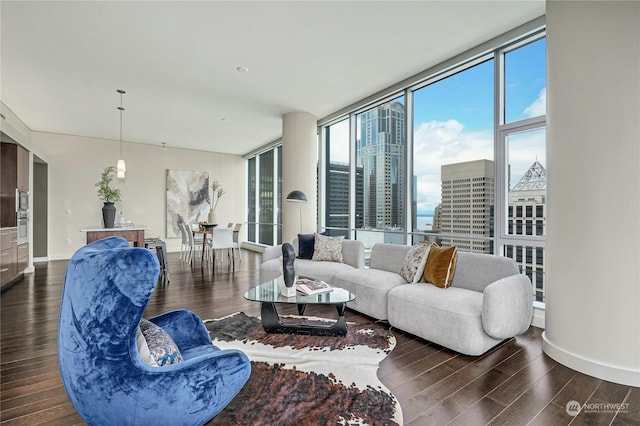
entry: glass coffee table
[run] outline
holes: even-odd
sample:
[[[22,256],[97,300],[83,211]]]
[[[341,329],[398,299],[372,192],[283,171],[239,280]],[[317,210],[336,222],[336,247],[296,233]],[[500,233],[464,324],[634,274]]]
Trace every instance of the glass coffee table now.
[[[355,300],[354,294],[342,288],[334,287],[332,291],[309,296],[298,293],[294,296],[288,298],[281,295],[278,286],[277,279],[262,283],[243,294],[245,299],[261,303],[261,319],[264,330],[269,333],[308,334],[314,335],[341,336],[346,335],[347,329],[344,314],[346,303]],[[282,323],[275,307],[275,303],[290,304],[296,304],[300,315],[303,315],[307,305],[334,305],[338,313],[338,320],[332,325],[322,325],[299,323]]]

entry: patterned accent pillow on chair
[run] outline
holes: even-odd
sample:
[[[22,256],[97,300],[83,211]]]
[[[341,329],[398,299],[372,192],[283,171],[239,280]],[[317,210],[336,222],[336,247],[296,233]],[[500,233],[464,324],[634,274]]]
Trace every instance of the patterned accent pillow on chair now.
[[[345,236],[334,237],[330,237],[315,233],[315,243],[313,255],[311,260],[316,261],[327,261],[343,263],[342,248],[342,244]]]
[[[150,354],[155,361],[157,366],[164,366],[183,362],[183,358],[177,346],[169,334],[163,329],[150,321],[143,318],[140,322],[140,330],[146,342]],[[138,350],[144,355],[144,351]],[[143,360],[146,358],[143,355]]]

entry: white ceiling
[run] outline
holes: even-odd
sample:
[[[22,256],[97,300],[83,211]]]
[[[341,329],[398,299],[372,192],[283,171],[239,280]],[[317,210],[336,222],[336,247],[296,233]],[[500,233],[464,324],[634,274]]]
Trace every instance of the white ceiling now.
[[[294,111],[305,111],[323,117],[545,13],[545,1],[135,1],[5,1],[0,2],[1,26],[0,100],[32,130],[119,140],[119,89],[124,89],[123,138],[127,141],[242,155],[281,136],[282,115]],[[236,71],[241,66],[250,69],[244,73]]]

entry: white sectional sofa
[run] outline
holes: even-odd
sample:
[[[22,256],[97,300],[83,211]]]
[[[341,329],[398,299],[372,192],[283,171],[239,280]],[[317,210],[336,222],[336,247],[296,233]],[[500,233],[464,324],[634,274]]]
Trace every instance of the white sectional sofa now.
[[[295,259],[294,265],[297,275],[308,276],[331,283],[337,274],[357,269],[364,269],[365,265],[364,258],[364,246],[362,242],[355,240],[343,240],[342,253],[343,263],[324,261],[314,261],[307,259]],[[278,245],[266,248],[262,255],[262,263],[260,267],[260,278],[262,282],[277,278],[282,272],[282,245]],[[298,252],[298,243],[296,238],[292,244],[297,254]]]
[[[421,282],[409,284],[399,273],[410,246],[391,244],[375,244],[372,248],[369,268],[364,268],[364,248],[361,242],[344,239],[343,248],[344,263],[323,262],[301,259],[295,261],[296,274],[317,278],[346,289],[355,294],[356,298],[348,307],[374,318],[388,321],[392,326],[463,354],[479,355],[506,339],[513,337],[527,330],[530,325],[533,313],[531,283],[528,277],[520,272],[515,262],[509,258],[493,255],[459,252],[451,286],[447,288],[440,288],[429,283]],[[260,272],[262,281],[275,278],[281,273],[281,246],[273,246],[264,251]],[[297,249],[297,244],[294,240],[293,246]]]

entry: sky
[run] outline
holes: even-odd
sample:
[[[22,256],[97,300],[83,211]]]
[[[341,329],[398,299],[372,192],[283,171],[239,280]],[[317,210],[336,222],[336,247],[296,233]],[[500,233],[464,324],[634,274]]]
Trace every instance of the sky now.
[[[417,215],[430,215],[441,200],[441,188],[440,171],[442,165],[481,159],[494,160],[493,134],[494,94],[494,61],[490,60],[422,88],[414,92],[414,174],[417,178]],[[546,95],[545,58],[546,39],[542,39],[506,54],[505,63],[505,115],[508,123],[545,114]],[[544,129],[511,136],[508,140],[508,158],[511,171],[510,187],[514,186],[525,172],[537,160],[546,168],[545,133]],[[330,161],[348,163],[348,120],[331,127],[331,156]],[[395,99],[404,104],[404,97]]]

